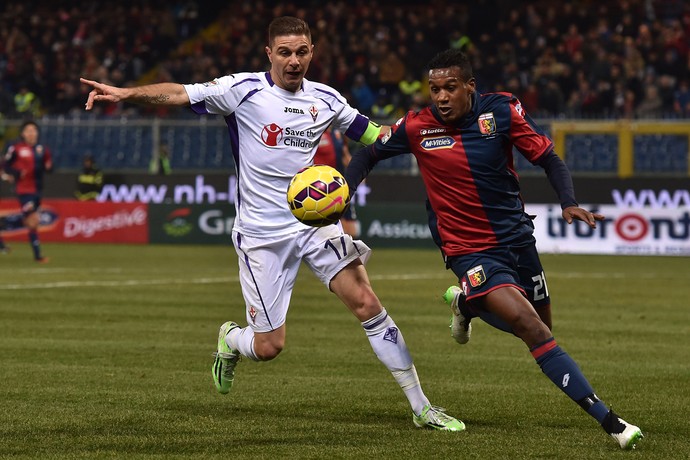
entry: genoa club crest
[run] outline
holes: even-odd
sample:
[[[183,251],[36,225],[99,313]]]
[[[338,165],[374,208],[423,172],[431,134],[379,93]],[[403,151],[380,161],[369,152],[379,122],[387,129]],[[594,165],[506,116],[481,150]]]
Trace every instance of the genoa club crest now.
[[[490,135],[495,134],[496,130],[496,122],[493,113],[482,113],[478,119],[478,123],[479,129],[482,135],[486,136]]]
[[[467,278],[471,286],[476,288],[482,284],[486,281],[486,276],[482,264],[474,267],[467,271]]]

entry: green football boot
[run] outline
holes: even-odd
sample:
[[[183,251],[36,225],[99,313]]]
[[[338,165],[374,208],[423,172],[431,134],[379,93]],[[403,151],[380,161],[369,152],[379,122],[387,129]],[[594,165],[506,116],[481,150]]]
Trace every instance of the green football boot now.
[[[444,413],[444,409],[436,406],[426,405],[422,410],[421,414],[417,415],[413,413],[413,422],[417,428],[429,428],[444,431],[464,431],[466,427],[464,423]]]
[[[227,394],[232,387],[234,380],[235,368],[241,356],[237,350],[234,350],[227,345],[225,338],[230,330],[240,327],[235,322],[229,321],[220,326],[218,338],[217,350],[214,354],[215,360],[212,369],[212,374],[217,391],[222,394]]]

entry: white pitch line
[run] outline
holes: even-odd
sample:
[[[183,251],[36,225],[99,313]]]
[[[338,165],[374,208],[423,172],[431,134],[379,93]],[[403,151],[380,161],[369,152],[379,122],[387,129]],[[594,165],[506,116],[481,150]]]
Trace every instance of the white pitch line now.
[[[60,268],[52,267],[36,268],[16,269],[12,267],[0,268],[0,275],[5,273],[12,274],[16,274],[20,273],[25,274],[39,274],[72,273],[121,273],[125,270],[121,268],[93,268],[89,269],[79,268]]]
[[[213,278],[154,279],[150,280],[103,280],[81,281],[69,281],[41,283],[0,285],[0,291],[6,290],[58,289],[63,288],[86,287],[111,287],[165,285],[180,284],[215,284],[237,282],[239,277],[216,277]],[[444,271],[436,273],[398,274],[384,275],[369,275],[370,280],[377,281],[396,281],[442,279],[453,279],[453,273]],[[585,279],[623,278],[628,275],[617,272],[604,273],[590,272],[550,272],[546,278]],[[650,272],[644,276],[650,278],[659,278]],[[683,275],[682,280],[688,277]]]
[[[108,281],[104,280],[92,281],[71,281],[27,284],[13,284],[0,286],[0,290],[23,290],[66,288],[79,287],[112,287],[135,286],[167,285],[176,284],[211,284],[226,283],[240,280],[236,277],[225,277],[221,278],[201,278],[169,279],[147,280],[116,280]]]
[[[444,279],[448,277],[448,274],[444,272],[441,272],[436,274],[404,274],[382,275],[369,275],[369,280],[413,280],[436,279]]]
[[[453,278],[453,273],[449,271],[445,272],[440,272],[436,274],[406,274],[384,275],[371,275],[368,277],[372,280],[416,280]],[[624,278],[626,275],[622,273],[603,273],[581,272],[547,272],[547,278],[577,278],[592,279],[615,278]],[[654,278],[653,274],[649,277]]]

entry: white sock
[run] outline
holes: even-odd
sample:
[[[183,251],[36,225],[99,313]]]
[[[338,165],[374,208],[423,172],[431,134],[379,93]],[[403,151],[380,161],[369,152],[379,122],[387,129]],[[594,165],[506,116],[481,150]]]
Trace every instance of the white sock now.
[[[402,335],[395,323],[384,308],[381,313],[362,323],[364,329],[375,353],[379,359],[390,371],[404,392],[415,414],[419,414],[429,402],[422,390],[413,362]]]
[[[259,361],[259,360],[254,351],[254,331],[249,327],[242,328],[235,328],[228,332],[225,338],[226,343],[231,348],[239,351],[240,354],[254,361]]]

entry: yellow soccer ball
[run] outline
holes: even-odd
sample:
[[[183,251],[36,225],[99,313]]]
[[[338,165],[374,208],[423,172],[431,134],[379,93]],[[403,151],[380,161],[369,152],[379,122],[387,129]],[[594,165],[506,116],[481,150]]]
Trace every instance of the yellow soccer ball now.
[[[302,169],[291,179],[287,192],[287,201],[293,215],[301,222],[307,225],[318,227],[336,223],[349,205],[349,188],[342,174],[332,167],[325,165],[314,165]]]

